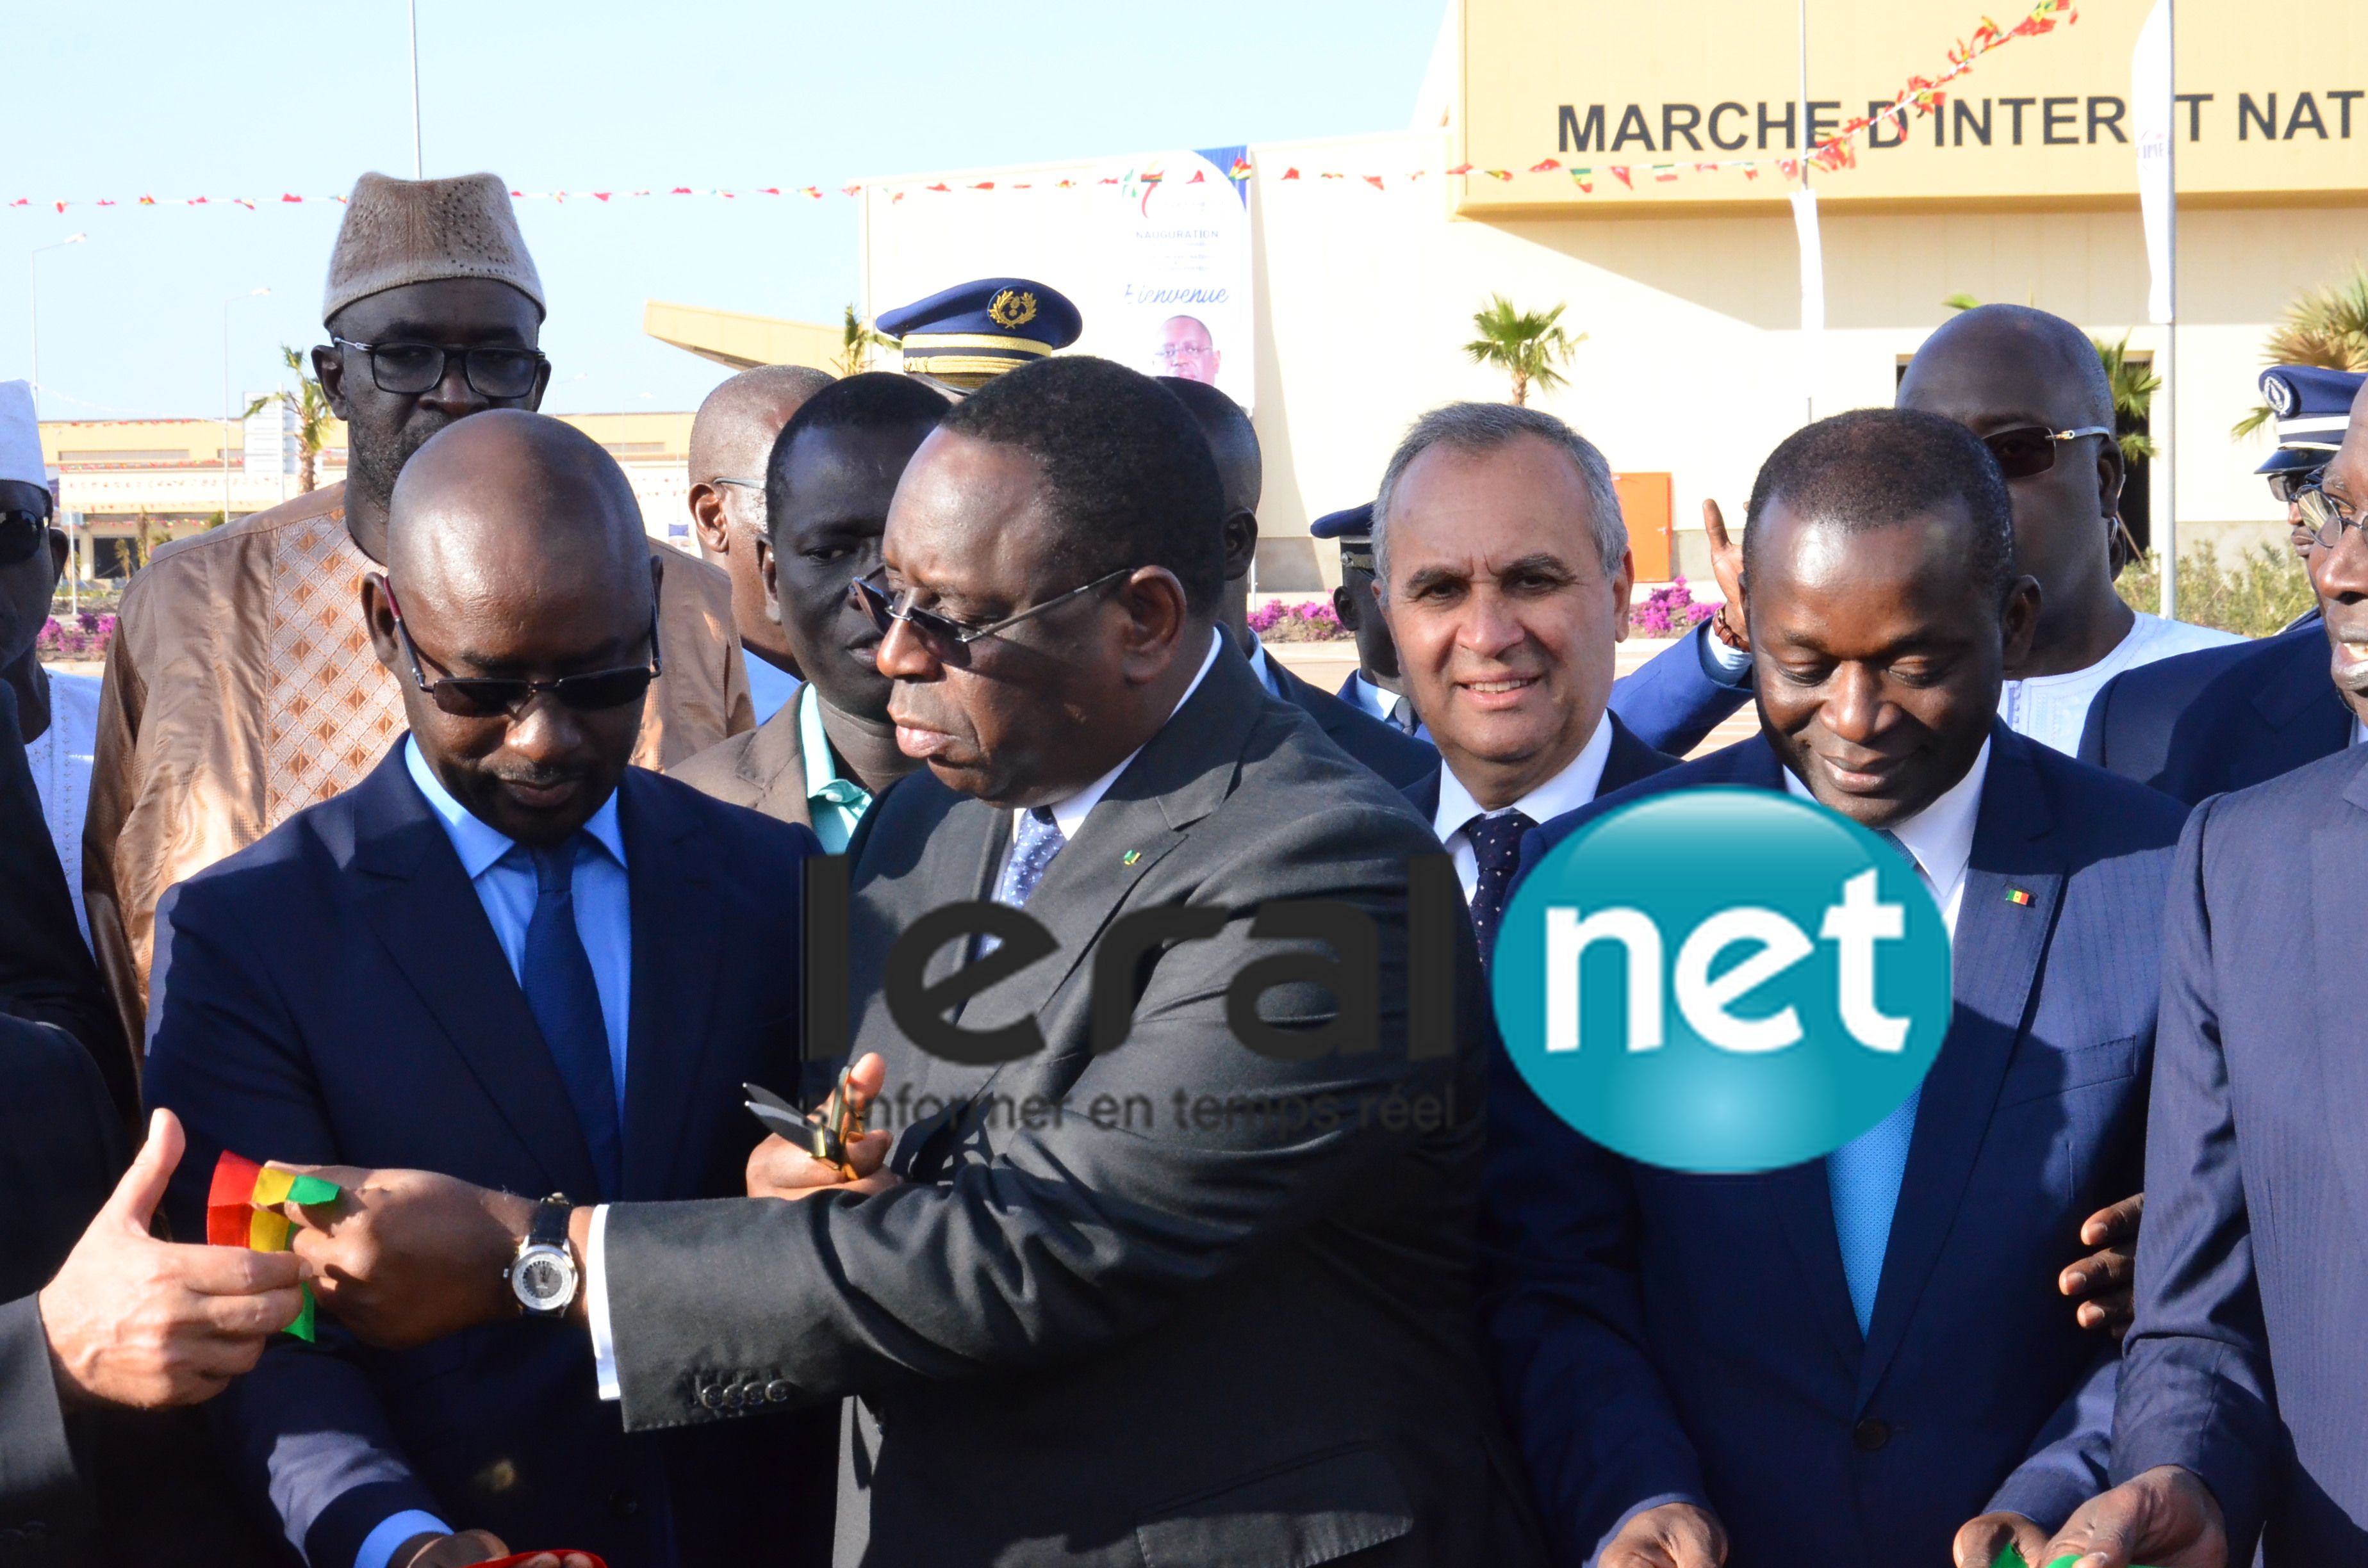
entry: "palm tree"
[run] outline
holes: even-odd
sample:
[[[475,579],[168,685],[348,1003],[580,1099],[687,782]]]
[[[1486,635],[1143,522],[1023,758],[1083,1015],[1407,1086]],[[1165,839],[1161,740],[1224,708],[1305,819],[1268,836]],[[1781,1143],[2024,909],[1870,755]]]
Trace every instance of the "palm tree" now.
[[[1565,383],[1557,367],[1567,362],[1577,345],[1588,338],[1584,332],[1573,339],[1557,324],[1565,306],[1559,302],[1548,312],[1520,312],[1503,295],[1492,295],[1489,305],[1473,315],[1474,324],[1480,335],[1464,346],[1464,351],[1475,364],[1497,366],[1509,372],[1513,404],[1524,407],[1532,383],[1543,392]]]
[[[2134,424],[2143,426],[2147,420],[2152,397],[2161,387],[2161,379],[2152,371],[2149,360],[2133,360],[2128,358],[2128,334],[2120,342],[2109,346],[2099,340],[2091,339],[2108,378],[2117,423],[2124,427],[2116,438],[2125,463],[2152,459],[2157,455],[2157,448],[2142,428],[2127,428]]]
[[[842,353],[837,361],[838,374],[844,377],[860,373],[868,369],[871,353],[875,348],[894,348],[898,340],[881,333],[861,320],[853,304],[849,303],[844,309]]]
[[[2368,370],[2368,265],[2355,264],[2350,276],[2326,288],[2303,293],[2287,309],[2284,320],[2265,340],[2263,353],[2265,365],[2304,365],[2357,372]],[[2232,428],[2232,437],[2240,438],[2259,429],[2274,416],[2268,405],[2256,406]]]
[[[324,446],[335,416],[317,378],[309,372],[307,360],[297,348],[282,345],[282,362],[298,375],[298,390],[293,393],[282,390],[257,397],[245,411],[249,419],[274,403],[284,403],[295,412],[300,455],[300,488],[305,494],[316,489],[317,460]]]

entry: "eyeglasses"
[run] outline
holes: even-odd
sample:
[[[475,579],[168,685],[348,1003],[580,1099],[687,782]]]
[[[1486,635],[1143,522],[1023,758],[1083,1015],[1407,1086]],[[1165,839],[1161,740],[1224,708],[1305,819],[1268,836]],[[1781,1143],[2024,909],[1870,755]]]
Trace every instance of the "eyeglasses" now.
[[[2326,465],[2322,464],[2309,469],[2291,469],[2268,476],[2268,483],[2274,498],[2282,504],[2291,505],[2296,502],[2303,492],[2317,485],[2324,476]]]
[[[408,632],[390,583],[383,574],[371,574],[387,597],[390,612],[408,658],[416,683],[441,711],[457,718],[477,719],[518,715],[539,693],[549,692],[565,707],[577,711],[602,711],[643,700],[652,682],[662,674],[658,650],[657,610],[654,597],[649,634],[651,652],[648,665],[583,673],[542,681],[513,677],[453,677],[438,664],[435,665],[443,678],[429,682],[422,667],[423,658]]]
[[[2056,460],[2058,444],[2092,436],[2112,437],[2115,433],[2107,426],[2087,426],[2052,432],[2044,426],[2024,426],[1997,432],[1981,438],[1998,462],[2005,477],[2010,480],[2032,476],[2052,470]]]
[[[2328,495],[2323,489],[2314,485],[2298,493],[2293,499],[2301,513],[2303,529],[2308,532],[2321,548],[2331,549],[2340,544],[2345,531],[2362,526],[2359,511]]]
[[[1196,345],[1186,344],[1182,345],[1163,345],[1154,349],[1152,357],[1160,361],[1171,364],[1184,358],[1198,358],[1214,351],[1213,345],[1207,344]]]
[[[14,566],[32,557],[46,544],[50,525],[48,515],[23,509],[0,510],[0,567]]]
[[[857,578],[849,584],[850,602],[869,619],[884,638],[894,623],[903,622],[928,640],[940,662],[959,665],[968,664],[967,647],[973,642],[999,632],[1131,574],[1136,568],[1124,566],[989,625],[971,626],[912,604],[916,590],[909,589],[893,598],[869,578]]]
[[[368,356],[374,383],[381,391],[409,395],[426,393],[442,381],[450,358],[460,358],[469,384],[482,396],[506,400],[529,396],[547,361],[537,350],[504,347],[417,344],[370,344],[333,337],[331,342],[341,348],[359,351]]]

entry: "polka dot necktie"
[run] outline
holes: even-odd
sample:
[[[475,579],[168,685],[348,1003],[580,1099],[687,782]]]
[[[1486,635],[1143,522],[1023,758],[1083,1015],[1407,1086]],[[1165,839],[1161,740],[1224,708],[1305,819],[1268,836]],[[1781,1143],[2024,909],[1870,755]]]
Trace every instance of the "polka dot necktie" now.
[[[1030,810],[1018,820],[1012,851],[998,884],[995,901],[1014,907],[1023,907],[1042,879],[1052,859],[1065,846],[1064,838],[1050,809],[1039,807]]]
[[[995,902],[1016,908],[1024,906],[1042,879],[1053,858],[1064,847],[1066,841],[1050,810],[1040,807],[1026,812],[1018,820],[1012,849],[996,886]],[[981,936],[976,942],[975,957],[984,958],[1000,945],[994,936]]]
[[[1510,810],[1474,816],[1461,830],[1472,846],[1477,867],[1477,878],[1471,898],[1471,911],[1484,960],[1490,953],[1508,888],[1518,865],[1522,836],[1537,824],[1525,812]]]

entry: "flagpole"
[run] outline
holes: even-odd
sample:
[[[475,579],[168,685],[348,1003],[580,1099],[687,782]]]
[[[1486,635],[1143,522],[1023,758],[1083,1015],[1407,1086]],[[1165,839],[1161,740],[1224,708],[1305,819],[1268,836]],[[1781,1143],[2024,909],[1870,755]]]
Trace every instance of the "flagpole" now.
[[[1808,64],[1808,0],[1798,0],[1798,52],[1800,126],[1795,146],[1802,191],[1810,190],[1810,118]],[[1807,323],[1803,323],[1802,361],[1804,369],[1804,425],[1814,423],[1815,368],[1807,338]]]
[[[424,167],[421,147],[421,127],[419,92],[416,0],[407,0],[410,51],[410,76],[415,179],[424,178]]]

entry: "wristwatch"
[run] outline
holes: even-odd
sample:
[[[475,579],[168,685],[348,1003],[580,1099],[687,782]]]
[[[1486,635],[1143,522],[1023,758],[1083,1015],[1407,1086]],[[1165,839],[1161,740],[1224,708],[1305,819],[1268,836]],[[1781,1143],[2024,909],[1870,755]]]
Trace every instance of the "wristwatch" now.
[[[554,1195],[539,1204],[529,1230],[505,1276],[527,1316],[550,1318],[564,1314],[577,1294],[580,1278],[578,1267],[567,1244],[571,1206],[564,1195]]]

